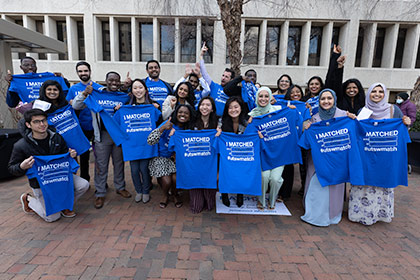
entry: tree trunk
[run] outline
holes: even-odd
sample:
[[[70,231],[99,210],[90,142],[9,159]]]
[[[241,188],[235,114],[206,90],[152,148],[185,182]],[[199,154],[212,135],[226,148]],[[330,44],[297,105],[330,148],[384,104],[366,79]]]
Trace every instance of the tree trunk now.
[[[244,0],[216,0],[219,6],[224,30],[225,30],[227,46],[229,51],[229,57],[231,65],[231,68],[235,71],[236,75],[240,74],[240,66],[242,62],[242,53],[240,49],[241,26],[241,22],[242,8]]]

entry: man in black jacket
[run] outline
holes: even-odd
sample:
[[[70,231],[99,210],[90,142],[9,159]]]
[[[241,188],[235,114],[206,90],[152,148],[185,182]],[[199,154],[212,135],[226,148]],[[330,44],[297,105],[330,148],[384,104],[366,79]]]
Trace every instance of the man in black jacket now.
[[[75,150],[68,148],[62,136],[48,129],[47,114],[43,111],[39,109],[32,109],[24,112],[25,127],[22,127],[22,132],[23,138],[14,144],[14,146],[8,167],[9,172],[14,175],[19,176],[26,174],[27,170],[31,168],[35,161],[33,156],[38,155],[51,155],[64,154],[69,152],[71,157],[75,158],[77,155]],[[47,216],[43,196],[37,178],[29,179],[29,184],[33,191],[33,196],[28,193],[22,194],[21,199],[23,209],[25,213],[36,213],[47,222],[52,222],[60,218],[60,216],[69,217],[75,217],[74,211],[66,210]],[[89,187],[89,182],[73,174],[75,201],[85,193]]]

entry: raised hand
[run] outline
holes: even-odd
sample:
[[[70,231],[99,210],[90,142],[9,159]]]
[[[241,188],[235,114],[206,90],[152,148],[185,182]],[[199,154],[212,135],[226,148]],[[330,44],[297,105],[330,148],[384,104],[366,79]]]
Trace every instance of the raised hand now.
[[[185,70],[184,78],[186,79],[193,71],[193,70],[190,64],[187,64]]]
[[[200,63],[198,62],[195,63],[195,69],[194,67],[193,71],[200,79],[202,77],[200,67]]]
[[[127,88],[128,88],[130,87],[132,83],[132,78],[131,80],[130,75],[128,71],[126,77],[126,78],[124,82],[124,86]]]
[[[342,55],[344,56],[340,56],[337,60],[338,66],[338,68],[340,68],[344,67],[345,59],[346,61],[346,56]]]
[[[333,51],[335,53],[340,54],[342,51],[342,49],[340,45],[338,45],[334,44]]]
[[[90,81],[90,82],[86,87],[83,93],[85,97],[86,96],[87,97],[88,95],[92,93],[93,90],[92,83],[93,85],[93,81]]]
[[[204,55],[208,50],[208,47],[207,49],[206,44],[207,43],[203,42],[203,45],[201,49],[200,56],[202,60]]]
[[[161,134],[162,133],[163,133],[164,130],[168,130],[172,129],[173,125],[171,121],[171,117],[169,117],[168,121],[163,125],[161,126],[159,130]]]

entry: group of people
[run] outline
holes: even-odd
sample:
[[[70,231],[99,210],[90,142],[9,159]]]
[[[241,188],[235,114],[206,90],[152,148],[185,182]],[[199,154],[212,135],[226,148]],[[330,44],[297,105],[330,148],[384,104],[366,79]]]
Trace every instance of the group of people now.
[[[257,83],[257,72],[251,69],[236,77],[233,70],[226,68],[218,84],[208,74],[202,57],[207,50],[204,44],[201,53],[201,59],[192,67],[187,65],[184,76],[177,81],[174,87],[160,78],[160,63],[154,59],[146,63],[147,78],[131,80],[128,74],[123,83],[119,74],[112,71],[106,74],[105,87],[92,81],[90,64],[83,61],[76,64],[76,72],[81,82],[70,86],[60,73],[37,73],[36,61],[30,57],[21,58],[22,75],[7,75],[6,79],[10,84],[7,94],[7,104],[23,113],[19,126],[23,138],[15,144],[9,164],[9,171],[15,175],[38,173],[38,177],[28,179],[34,194],[24,193],[21,197],[23,210],[27,213],[36,213],[49,223],[61,217],[75,217],[73,207],[63,208],[58,212],[50,214],[49,204],[54,202],[54,197],[47,193],[45,168],[36,163],[43,156],[68,155],[67,164],[55,164],[62,166],[72,166],[72,159],[79,156],[80,176],[71,174],[72,192],[76,201],[88,189],[90,180],[89,169],[90,146],[80,144],[86,140],[74,140],[81,136],[91,142],[95,159],[94,177],[95,195],[94,207],[98,209],[104,206],[107,191],[108,168],[111,157],[113,165],[113,180],[116,193],[127,199],[133,195],[126,189],[124,174],[124,161],[129,161],[136,202],[149,203],[152,177],[156,178],[163,192],[159,207],[166,208],[171,200],[178,209],[184,204],[176,186],[177,164],[169,144],[171,136],[179,130],[215,130],[217,137],[222,133],[246,134],[247,125],[257,119],[281,110],[295,110],[299,113],[300,125],[290,125],[300,135],[316,124],[342,117],[354,119],[363,111],[369,111],[367,118],[377,120],[399,118],[408,128],[415,120],[415,109],[409,103],[408,93],[399,94],[396,106],[388,103],[388,92],[384,84],[378,83],[372,84],[366,94],[359,80],[353,78],[343,82],[344,59],[339,46],[334,48],[325,82],[321,77],[315,76],[308,81],[306,94],[300,85],[293,84],[291,76],[284,74],[278,79],[276,92]],[[300,218],[305,222],[318,226],[326,226],[338,223],[341,219],[345,197],[345,183],[323,186],[318,178],[311,151],[301,148],[299,152],[299,169],[305,214]],[[394,214],[394,188],[360,185],[351,185],[349,200],[349,220],[369,225],[379,221],[390,222]],[[294,163],[263,170],[254,170],[262,173],[257,207],[263,212],[266,207],[265,193],[269,193],[268,208],[273,210],[276,202],[285,201],[290,198],[294,180]],[[215,206],[216,188],[190,188],[189,192],[191,212],[198,213],[205,209],[212,210]],[[69,117],[73,112],[81,129],[70,135],[69,131],[78,125],[63,125],[57,121]],[[120,128],[125,125],[128,132],[138,132],[141,138],[124,138]],[[239,208],[243,205],[243,194],[238,191],[236,203]],[[229,207],[230,201],[227,193],[222,193],[222,203]],[[238,174],[246,181],[249,174]],[[40,86],[39,93],[33,90],[36,85]],[[259,138],[265,138],[259,130]]]

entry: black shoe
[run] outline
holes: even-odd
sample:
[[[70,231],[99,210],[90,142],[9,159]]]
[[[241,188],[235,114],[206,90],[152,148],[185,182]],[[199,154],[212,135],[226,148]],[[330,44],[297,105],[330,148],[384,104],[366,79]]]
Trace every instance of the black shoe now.
[[[237,194],[237,206],[240,207],[243,205],[243,194]]]
[[[223,193],[222,196],[222,201],[225,206],[230,207],[230,203],[229,198],[227,193]]]

